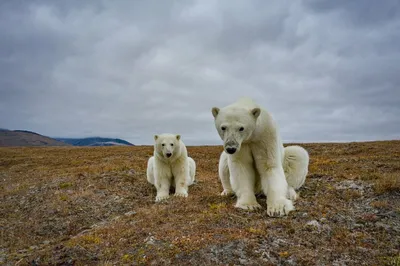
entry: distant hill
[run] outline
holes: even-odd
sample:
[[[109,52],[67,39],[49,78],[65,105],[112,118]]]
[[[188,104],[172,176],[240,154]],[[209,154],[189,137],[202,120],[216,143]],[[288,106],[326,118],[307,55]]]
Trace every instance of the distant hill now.
[[[14,130],[0,129],[0,147],[11,146],[70,146],[70,144],[56,140],[52,138],[45,136],[39,134],[34,132],[22,130]]]
[[[110,138],[94,137],[91,137],[87,138],[55,138],[56,140],[64,142],[74,146],[134,146],[133,144],[127,141],[121,139],[115,138]]]

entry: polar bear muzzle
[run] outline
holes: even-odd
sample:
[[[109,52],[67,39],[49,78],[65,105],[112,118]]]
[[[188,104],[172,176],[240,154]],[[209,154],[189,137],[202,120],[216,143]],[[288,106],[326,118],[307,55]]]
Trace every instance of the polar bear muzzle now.
[[[228,154],[234,154],[238,149],[239,145],[236,141],[232,140],[227,140],[229,141],[225,142],[224,146],[225,150]]]
[[[236,152],[236,148],[228,147],[227,149],[226,147],[226,152],[230,154],[234,154]]]

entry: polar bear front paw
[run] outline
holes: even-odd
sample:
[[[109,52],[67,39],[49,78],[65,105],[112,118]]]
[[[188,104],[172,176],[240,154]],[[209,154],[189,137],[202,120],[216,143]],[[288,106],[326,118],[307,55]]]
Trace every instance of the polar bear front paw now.
[[[231,190],[223,190],[220,195],[223,196],[230,196],[234,194],[235,193]]]
[[[167,195],[158,195],[156,196],[156,200],[154,201],[159,202],[165,200],[169,198],[169,197],[168,193]]]
[[[185,191],[179,191],[181,192],[177,192],[173,195],[176,197],[186,197],[184,198],[188,197],[188,193]]]
[[[235,206],[236,208],[240,208],[241,209],[253,211],[254,210],[260,209],[262,208],[260,204],[256,201],[254,202],[246,202],[248,203],[244,202],[243,203],[241,202],[237,202]]]
[[[284,198],[280,199],[279,199],[272,201],[267,201],[267,214],[272,217],[274,217],[286,215],[291,211],[295,209],[294,208],[292,201],[288,199]]]
[[[293,201],[297,200],[298,199],[298,195],[292,187],[289,187],[288,190],[287,195],[288,193],[288,198]]]

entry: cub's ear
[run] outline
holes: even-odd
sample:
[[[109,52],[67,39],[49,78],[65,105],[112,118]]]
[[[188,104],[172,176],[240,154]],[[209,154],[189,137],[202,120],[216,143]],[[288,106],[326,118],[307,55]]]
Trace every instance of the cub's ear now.
[[[216,118],[220,110],[219,108],[215,107],[212,108],[212,113],[214,117],[215,118]]]
[[[256,118],[258,118],[261,112],[260,108],[255,108],[251,110],[251,114]]]
[[[179,140],[181,139],[181,137],[178,133],[178,135],[176,135],[176,139]]]
[[[158,139],[158,135],[154,135],[154,140],[156,141]]]

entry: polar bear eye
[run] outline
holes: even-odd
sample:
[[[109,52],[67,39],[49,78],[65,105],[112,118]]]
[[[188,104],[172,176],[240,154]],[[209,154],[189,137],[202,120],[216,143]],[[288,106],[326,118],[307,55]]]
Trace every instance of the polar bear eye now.
[[[163,146],[165,146],[164,142],[162,145]]]
[[[222,131],[225,131],[226,129],[225,125],[224,127],[223,125],[221,128]]]
[[[174,146],[174,144],[172,143],[169,145]]]
[[[244,131],[244,127],[241,127],[240,126],[239,131]]]

